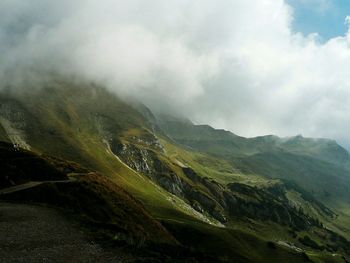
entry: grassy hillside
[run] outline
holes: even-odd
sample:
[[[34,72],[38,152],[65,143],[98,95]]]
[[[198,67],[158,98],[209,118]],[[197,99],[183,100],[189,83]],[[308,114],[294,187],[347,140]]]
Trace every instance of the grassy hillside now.
[[[341,238],[341,231],[335,233],[323,225],[322,221],[340,230],[342,226],[333,221],[334,213],[318,200],[314,187],[318,190],[323,186],[323,179],[332,180],[345,185],[348,181],[339,173],[346,172],[346,158],[338,165],[327,156],[328,142],[319,147],[317,158],[308,157],[312,153],[305,150],[311,147],[297,148],[288,145],[286,141],[273,136],[253,139],[246,139],[225,131],[218,131],[208,126],[195,126],[188,122],[182,126],[174,125],[171,129],[158,122],[147,109],[125,102],[104,89],[90,84],[54,81],[47,87],[14,95],[0,94],[0,138],[8,138],[22,148],[21,153],[30,155],[29,150],[44,160],[49,167],[61,165],[59,171],[78,169],[72,164],[77,163],[87,171],[93,171],[94,175],[85,176],[67,184],[43,184],[19,196],[23,199],[43,202],[39,196],[48,196],[46,202],[92,215],[100,221],[104,218],[108,224],[122,225],[122,220],[127,220],[130,211],[132,218],[134,239],[141,240],[152,232],[158,233],[156,241],[175,239],[188,249],[202,254],[208,251],[218,259],[229,261],[234,256],[238,262],[272,262],[270,258],[280,259],[288,257],[291,262],[301,262],[310,258],[325,258],[334,253],[340,256],[333,257],[334,262],[347,254],[347,241]],[[294,179],[295,168],[305,169],[310,179],[300,189],[278,179],[293,179],[298,185],[304,183],[301,178],[305,175],[301,171]],[[259,160],[258,156],[269,149],[271,153],[277,144],[281,153],[274,158]],[[151,221],[155,229],[150,229],[136,218],[138,208],[146,219]],[[8,163],[17,168],[21,165],[16,158]],[[167,231],[161,228],[155,220],[161,220]],[[126,202],[118,203],[118,194]],[[336,183],[332,192],[340,190]],[[9,183],[23,182],[22,178]],[[318,184],[312,185],[313,180],[318,180]],[[78,191],[72,196],[73,188]],[[134,208],[128,212],[128,205]],[[109,197],[112,192],[116,199]],[[83,206],[90,202],[89,208]],[[135,197],[137,201],[131,198],[129,194]],[[87,200],[87,196],[95,197]]]
[[[350,185],[350,174],[348,170],[336,165],[310,157],[303,156],[286,152],[274,151],[276,152],[265,152],[242,158],[232,159],[233,165],[244,173],[253,173],[262,175],[268,178],[277,178],[294,182],[312,194],[319,199],[325,201],[329,201],[341,199],[346,200],[350,200],[350,195],[348,189]]]
[[[146,212],[142,205],[121,188],[112,182],[107,177],[91,172],[77,164],[69,161],[53,158],[48,156],[38,155],[26,150],[14,149],[11,144],[0,143],[0,156],[2,164],[1,182],[0,189],[5,190],[0,196],[1,199],[23,201],[31,201],[49,204],[68,209],[73,211],[83,218],[84,223],[100,225],[102,230],[107,227],[111,229],[109,235],[121,235],[122,238],[147,241],[162,242],[176,244],[175,239],[155,220]],[[17,190],[14,186],[23,184],[34,181],[42,183],[30,187]],[[16,189],[13,191],[6,191],[6,189]]]
[[[290,262],[298,262],[305,259],[304,255],[293,253],[283,248],[270,248],[265,241],[246,233],[229,234],[224,237],[221,235],[227,231],[216,227],[212,227],[184,214],[170,212],[167,217],[162,218],[163,224],[177,237],[175,238],[147,213],[141,204],[107,178],[95,173],[88,172],[88,170],[75,163],[42,155],[38,155],[27,150],[15,149],[11,144],[1,143],[0,149],[2,161],[6,165],[2,167],[1,179],[5,178],[14,185],[32,181],[43,181],[43,184],[19,191],[0,196],[4,200],[43,203],[66,209],[76,217],[83,222],[84,227],[99,241],[105,242],[109,240],[116,245],[127,243],[129,251],[133,249],[135,254],[141,253],[137,257],[146,257],[152,262],[161,257],[163,261],[167,256],[172,263],[180,252],[182,260],[200,260],[200,262],[213,262],[220,259],[226,261],[230,256],[235,258],[238,262],[248,262],[253,258],[246,253],[246,247],[253,249],[258,243],[262,250],[254,254],[254,257],[266,258],[277,252],[276,261],[286,255],[290,256]],[[210,251],[206,251],[206,247],[211,246],[211,242],[198,243],[203,234],[212,241],[219,240],[220,247],[212,247]],[[194,249],[199,252],[193,253],[185,247]],[[21,180],[17,179],[20,172],[23,176]],[[11,185],[3,184],[2,189]],[[181,239],[182,247],[176,239]],[[240,244],[247,238],[243,246]],[[191,235],[191,242],[187,239]],[[71,177],[71,181],[66,180]],[[230,245],[234,242],[235,246]]]
[[[207,125],[195,125],[187,120],[183,120],[167,116],[158,116],[158,123],[168,136],[177,142],[192,149],[212,154],[223,157],[231,156],[232,157],[239,157],[253,155],[259,153],[274,151],[283,151],[295,154],[312,157],[321,160],[325,161],[348,168],[350,163],[350,154],[333,140],[323,139],[305,138],[300,135],[293,137],[282,138],[271,135],[252,138],[246,138],[238,136],[228,131],[215,129]]]

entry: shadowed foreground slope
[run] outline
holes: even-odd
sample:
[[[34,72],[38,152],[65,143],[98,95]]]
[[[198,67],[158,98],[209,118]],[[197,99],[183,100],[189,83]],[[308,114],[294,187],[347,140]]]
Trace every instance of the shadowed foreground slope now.
[[[0,258],[2,263],[19,262],[110,262],[127,262],[127,257],[122,255],[121,251],[114,251],[114,253],[109,253],[104,250],[98,245],[87,238],[85,234],[81,232],[77,224],[68,220],[54,209],[35,205],[6,203],[0,203]]]

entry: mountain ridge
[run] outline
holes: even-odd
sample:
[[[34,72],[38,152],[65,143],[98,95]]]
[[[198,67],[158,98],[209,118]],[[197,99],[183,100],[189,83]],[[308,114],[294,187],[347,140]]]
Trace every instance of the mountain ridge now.
[[[325,138],[309,138],[299,135],[288,137],[279,137],[275,135],[266,135],[248,138],[237,135],[229,131],[221,129],[216,129],[208,125],[196,125],[190,122],[182,120],[178,118],[173,118],[169,121],[164,119],[164,115],[159,118],[159,124],[168,134],[172,139],[187,146],[193,147],[197,149],[206,151],[215,154],[232,154],[239,156],[242,155],[251,155],[264,151],[280,149],[300,154],[317,156],[319,159],[349,166],[350,162],[350,155],[348,151],[334,140]],[[214,143],[227,142],[232,150],[227,150],[223,153],[215,150],[215,146],[209,144],[211,141],[204,141],[209,137]],[[210,145],[195,146],[195,142],[202,140]],[[333,153],[337,153],[337,157],[332,157]],[[214,146],[209,150],[208,151],[209,146]]]
[[[232,253],[238,258],[243,257],[246,261],[265,262],[274,253],[281,255],[286,253],[298,263],[303,258],[327,257],[336,250],[342,255],[348,255],[346,238],[349,234],[346,224],[348,218],[338,207],[328,203],[313,192],[303,180],[298,180],[298,166],[310,179],[310,184],[318,180],[316,175],[323,169],[324,178],[336,179],[333,183],[349,185],[341,173],[349,173],[346,167],[347,155],[342,152],[332,160],[332,151],[339,151],[338,145],[332,150],[333,142],[320,140],[316,142],[303,138],[295,138],[286,145],[274,136],[268,136],[249,139],[207,126],[197,126],[189,121],[171,126],[164,119],[160,120],[144,105],[123,100],[103,88],[88,84],[71,84],[67,81],[53,84],[49,87],[38,89],[33,93],[11,96],[3,92],[0,95],[0,116],[2,120],[0,127],[0,137],[17,144],[22,148],[28,146],[33,153],[48,155],[78,163],[90,171],[95,171],[107,177],[109,184],[115,184],[137,199],[152,217],[162,223],[178,241],[200,252],[208,250],[222,260]],[[207,236],[211,239],[220,240],[223,248],[197,241],[189,244],[186,240],[190,232],[195,230],[196,236]],[[335,190],[330,192],[334,201],[340,205],[346,204],[334,195]],[[244,246],[251,248],[259,247],[256,253],[248,253]],[[321,181],[314,185],[319,189],[326,185]],[[284,145],[285,149],[275,148],[275,144]],[[286,174],[285,169],[290,170],[287,178],[280,176]],[[319,158],[310,157],[314,152],[318,153]],[[274,153],[277,158],[264,159]],[[7,134],[9,127],[17,132]],[[295,252],[292,246],[297,246],[299,252]],[[285,247],[286,242],[294,245]],[[278,240],[273,236],[272,232],[276,233]],[[27,198],[35,194],[36,189]],[[258,160],[259,154],[264,158]]]

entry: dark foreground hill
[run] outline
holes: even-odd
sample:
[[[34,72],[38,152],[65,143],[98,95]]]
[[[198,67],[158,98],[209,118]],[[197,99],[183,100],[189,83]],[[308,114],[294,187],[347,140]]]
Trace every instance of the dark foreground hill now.
[[[36,205],[22,204],[6,203],[0,202],[1,217],[0,230],[1,231],[0,242],[0,254],[1,262],[5,263],[16,262],[116,262],[125,262],[131,257],[121,250],[118,251],[108,252],[93,241],[88,239],[84,234],[79,231],[79,227],[54,209]]]

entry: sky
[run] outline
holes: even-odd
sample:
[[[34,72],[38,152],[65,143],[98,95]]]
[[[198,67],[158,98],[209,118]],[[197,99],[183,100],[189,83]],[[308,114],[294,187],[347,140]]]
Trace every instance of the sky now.
[[[349,15],[350,7],[350,0],[289,0],[286,2],[294,8],[294,18],[292,26],[295,32],[301,32],[305,35],[316,32],[319,34],[323,41],[327,41],[331,38],[345,34],[347,30],[347,25],[344,21],[344,18]]]
[[[48,82],[52,73],[93,81],[105,86],[120,96],[130,97],[140,100],[156,111],[171,112],[185,116],[197,123],[206,123],[218,128],[223,128],[243,136],[255,136],[269,134],[288,136],[299,134],[309,137],[323,137],[335,139],[350,149],[350,31],[349,4],[344,0],[170,0],[98,0],[63,0],[59,1],[37,0],[1,0],[0,5],[0,86],[22,89],[30,84],[40,86]]]

